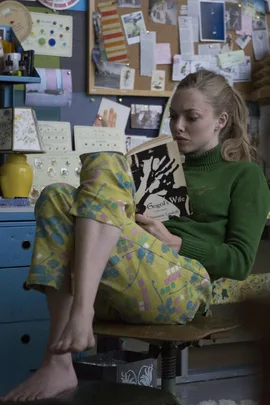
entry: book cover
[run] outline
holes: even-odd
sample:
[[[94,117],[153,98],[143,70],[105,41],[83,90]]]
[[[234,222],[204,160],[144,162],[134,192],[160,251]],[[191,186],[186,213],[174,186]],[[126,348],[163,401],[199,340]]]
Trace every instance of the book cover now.
[[[136,153],[130,156],[130,161],[131,169],[136,189],[135,200],[137,208],[137,213],[143,214],[163,222],[174,216],[181,217],[191,215],[191,210],[186,183],[181,159],[176,142],[169,142]]]

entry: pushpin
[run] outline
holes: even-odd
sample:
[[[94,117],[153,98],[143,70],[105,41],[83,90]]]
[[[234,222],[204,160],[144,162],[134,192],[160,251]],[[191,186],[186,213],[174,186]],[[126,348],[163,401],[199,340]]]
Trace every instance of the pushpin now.
[[[129,67],[130,65],[131,64],[127,63],[126,66]]]
[[[119,101],[121,104],[122,102],[122,98],[119,98],[118,102]]]
[[[90,98],[90,101],[93,102],[95,101],[95,98]]]
[[[71,72],[69,71],[68,70],[67,75],[71,75]]]

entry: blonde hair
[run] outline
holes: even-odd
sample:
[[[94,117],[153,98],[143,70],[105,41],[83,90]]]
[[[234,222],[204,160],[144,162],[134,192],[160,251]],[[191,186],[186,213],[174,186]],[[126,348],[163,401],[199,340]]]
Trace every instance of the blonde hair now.
[[[224,160],[229,161],[235,161],[244,160],[251,161],[257,159],[255,147],[251,146],[247,131],[248,129],[248,109],[240,93],[231,87],[223,76],[207,70],[201,70],[185,77],[179,84],[176,91],[181,89],[192,88],[198,89],[203,93],[214,110],[215,115],[218,116],[223,112],[228,113],[228,120],[226,125],[220,134],[220,142],[222,145],[221,153]]]

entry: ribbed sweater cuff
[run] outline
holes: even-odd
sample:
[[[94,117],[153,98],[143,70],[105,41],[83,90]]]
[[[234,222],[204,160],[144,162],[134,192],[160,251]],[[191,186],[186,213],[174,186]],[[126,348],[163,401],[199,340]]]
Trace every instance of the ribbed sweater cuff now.
[[[180,255],[188,257],[192,259],[194,259],[200,262],[203,264],[205,258],[207,257],[209,249],[209,245],[202,241],[198,241],[198,239],[192,238],[185,236],[183,240],[182,239],[182,244],[181,248],[179,252]]]

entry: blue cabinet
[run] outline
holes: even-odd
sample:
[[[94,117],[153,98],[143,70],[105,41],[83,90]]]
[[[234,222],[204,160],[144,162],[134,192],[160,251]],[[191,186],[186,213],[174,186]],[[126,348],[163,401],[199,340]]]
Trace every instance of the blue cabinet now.
[[[22,382],[31,375],[33,371],[39,367],[46,345],[49,327],[49,317],[45,297],[42,293],[25,289],[24,283],[26,279],[31,258],[35,231],[35,225],[33,209],[29,208],[0,208],[0,396],[6,393],[17,384]]]

